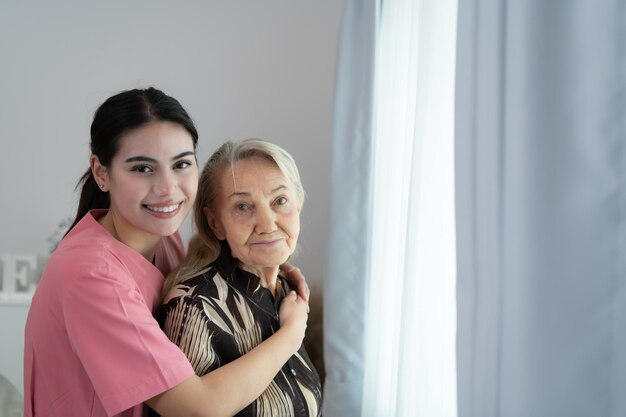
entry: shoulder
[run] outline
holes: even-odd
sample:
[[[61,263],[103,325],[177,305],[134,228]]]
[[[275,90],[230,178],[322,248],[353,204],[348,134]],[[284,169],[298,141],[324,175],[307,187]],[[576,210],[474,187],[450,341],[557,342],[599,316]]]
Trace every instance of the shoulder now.
[[[126,254],[112,246],[112,242],[105,237],[91,234],[83,234],[79,235],[75,235],[63,241],[51,256],[45,269],[60,269],[65,272],[64,275],[70,275],[74,273],[102,271],[112,267],[115,268],[123,267],[126,256]]]
[[[210,267],[208,269],[197,275],[186,279],[177,284],[168,292],[164,298],[163,303],[168,304],[172,303],[184,298],[190,301],[200,297],[206,296],[207,294],[212,293],[220,281],[224,280],[214,268]]]
[[[57,248],[53,253],[50,260],[54,262],[69,262],[69,268],[73,265],[82,265],[86,263],[92,263],[94,259],[102,259],[106,261],[113,259],[118,259],[120,260],[124,258],[123,251],[119,250],[120,243],[111,236],[97,221],[90,212],[82,218],[70,232],[62,239]]]
[[[106,233],[102,233],[95,228],[87,228],[82,230],[73,230],[59,245],[48,260],[41,277],[40,284],[53,291],[60,297],[65,298],[73,293],[91,294],[96,296],[107,288],[112,291],[116,288],[134,289],[136,285],[133,271],[141,270],[135,265],[141,265],[137,260],[137,256],[141,256],[129,248],[124,246]]]
[[[163,304],[170,304],[179,301],[180,299],[189,298],[193,297],[194,287],[185,283],[180,283],[171,289],[166,295],[163,300]]]

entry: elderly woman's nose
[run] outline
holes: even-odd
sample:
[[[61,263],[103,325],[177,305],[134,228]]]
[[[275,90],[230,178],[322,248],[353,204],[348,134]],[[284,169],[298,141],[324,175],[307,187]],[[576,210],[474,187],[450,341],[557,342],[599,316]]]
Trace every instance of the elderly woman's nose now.
[[[256,229],[257,233],[270,233],[276,231],[276,216],[274,211],[269,207],[261,207],[257,209],[256,222]]]

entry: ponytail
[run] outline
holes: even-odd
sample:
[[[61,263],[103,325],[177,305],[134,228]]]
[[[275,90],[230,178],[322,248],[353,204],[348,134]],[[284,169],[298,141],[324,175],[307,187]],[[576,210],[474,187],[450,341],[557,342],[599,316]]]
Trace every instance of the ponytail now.
[[[92,174],[91,169],[88,169],[82,176],[77,184],[76,189],[77,189],[82,185],[78,207],[75,219],[65,235],[91,210],[94,209],[106,209],[110,207],[109,193],[102,191],[98,186]]]

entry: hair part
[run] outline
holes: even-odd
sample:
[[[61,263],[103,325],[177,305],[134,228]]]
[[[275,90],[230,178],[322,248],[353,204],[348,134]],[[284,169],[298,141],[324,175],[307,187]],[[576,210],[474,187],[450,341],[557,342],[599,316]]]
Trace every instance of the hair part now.
[[[208,268],[209,264],[216,260],[222,249],[220,241],[215,235],[209,225],[204,209],[214,210],[219,190],[219,182],[226,169],[232,169],[234,162],[252,158],[259,158],[270,162],[278,167],[281,172],[294,186],[300,206],[304,203],[305,193],[295,161],[289,153],[279,146],[264,140],[252,138],[236,143],[227,141],[216,150],[207,161],[200,176],[198,192],[194,206],[193,218],[196,232],[190,241],[186,257],[180,265],[167,276],[163,288],[163,298],[177,284],[187,279],[205,272]]]
[[[90,129],[91,136],[90,147],[92,155],[98,156],[99,163],[108,168],[120,148],[120,140],[127,133],[153,122],[169,121],[179,125],[189,132],[192,138],[195,150],[198,139],[198,133],[191,117],[176,99],[155,88],[151,87],[146,89],[134,89],[121,92],[108,98],[96,111]],[[105,209],[110,207],[109,193],[100,190],[89,167],[75,186],[81,189],[78,208],[75,219],[66,234],[92,209]]]

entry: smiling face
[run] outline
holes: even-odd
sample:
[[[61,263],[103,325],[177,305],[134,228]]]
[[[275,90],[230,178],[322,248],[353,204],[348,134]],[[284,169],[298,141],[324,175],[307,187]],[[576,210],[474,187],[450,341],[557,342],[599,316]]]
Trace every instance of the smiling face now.
[[[274,163],[258,157],[253,157],[237,161],[223,169],[217,182],[217,197],[212,210],[205,207],[205,213],[209,225],[218,239],[222,240],[226,239],[231,249],[232,256],[240,260],[243,268],[260,276],[271,270],[275,273],[279,265],[285,262],[295,249],[300,229],[299,219],[301,207],[301,202],[297,195],[294,185],[286,178]]]
[[[198,172],[193,143],[191,136],[182,126],[171,122],[154,122],[140,128],[132,130],[120,138],[120,147],[109,167],[102,166],[96,157],[92,155],[92,171],[97,182],[103,185],[103,191],[108,191],[111,203],[109,211],[101,222],[116,238],[137,250],[144,253],[162,237],[170,235],[177,231],[191,208],[197,192]]]

